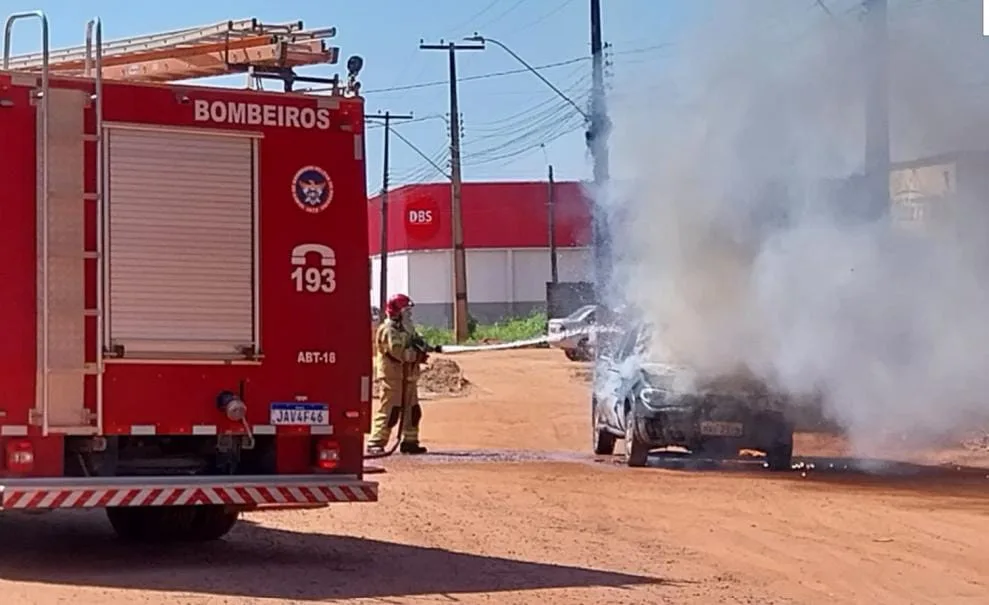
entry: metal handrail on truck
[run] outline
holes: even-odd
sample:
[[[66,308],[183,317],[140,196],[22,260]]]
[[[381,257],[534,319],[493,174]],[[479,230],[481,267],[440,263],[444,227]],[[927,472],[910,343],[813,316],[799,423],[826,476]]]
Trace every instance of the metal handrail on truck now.
[[[49,431],[50,384],[49,330],[49,240],[48,233],[50,169],[48,137],[50,124],[50,114],[49,97],[50,47],[49,22],[45,13],[40,10],[11,14],[5,21],[2,66],[4,71],[8,71],[11,59],[12,33],[14,24],[20,20],[35,18],[40,21],[42,42],[41,71],[41,89],[38,95],[41,105],[42,132],[41,159],[41,189],[38,201],[40,214],[37,229],[41,245],[42,271],[38,284],[41,297],[42,310],[40,348],[38,355],[42,372],[41,393],[43,416],[43,435],[47,436]]]

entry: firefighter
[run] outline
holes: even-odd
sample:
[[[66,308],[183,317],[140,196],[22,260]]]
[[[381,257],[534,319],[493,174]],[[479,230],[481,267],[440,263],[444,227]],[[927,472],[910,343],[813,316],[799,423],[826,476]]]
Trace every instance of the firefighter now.
[[[384,310],[385,318],[377,328],[375,336],[375,377],[380,389],[379,407],[373,420],[372,432],[368,444],[368,454],[382,453],[392,430],[402,416],[402,430],[400,452],[407,454],[423,454],[428,450],[419,444],[419,426],[422,413],[418,398],[417,388],[421,365],[428,358],[428,348],[415,330],[411,318],[412,301],[406,294],[396,294],[389,299]]]

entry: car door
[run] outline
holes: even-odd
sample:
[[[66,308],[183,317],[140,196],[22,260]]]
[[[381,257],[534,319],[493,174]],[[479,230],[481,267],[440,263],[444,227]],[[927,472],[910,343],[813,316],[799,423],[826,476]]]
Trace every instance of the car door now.
[[[623,334],[616,347],[606,352],[602,352],[598,359],[600,371],[596,373],[596,381],[595,390],[600,418],[609,426],[624,432],[624,403],[638,376],[638,363],[633,355],[638,338],[638,329],[632,329]]]
[[[616,381],[618,385],[616,396],[613,403],[614,407],[613,413],[618,421],[618,426],[625,432],[625,403],[634,396],[633,391],[636,385],[642,378],[642,349],[644,329],[641,328],[634,330],[628,339],[622,342],[619,348],[616,369]]]

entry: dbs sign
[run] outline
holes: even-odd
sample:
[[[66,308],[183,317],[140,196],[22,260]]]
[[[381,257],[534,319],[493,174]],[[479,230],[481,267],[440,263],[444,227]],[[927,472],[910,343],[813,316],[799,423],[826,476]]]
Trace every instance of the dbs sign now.
[[[439,205],[430,197],[416,197],[406,203],[404,211],[404,222],[407,235],[411,239],[420,241],[433,239],[437,234],[440,227],[440,220]]]

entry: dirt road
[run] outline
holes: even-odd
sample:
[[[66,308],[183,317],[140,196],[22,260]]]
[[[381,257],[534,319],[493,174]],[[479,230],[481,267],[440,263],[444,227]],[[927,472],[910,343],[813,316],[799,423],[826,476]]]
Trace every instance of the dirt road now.
[[[587,385],[558,351],[537,350],[456,356],[474,387],[467,396],[426,401],[423,439],[439,456],[385,459],[380,504],[335,507],[327,510],[252,515],[224,541],[203,547],[126,547],[115,542],[100,514],[74,514],[0,518],[0,602],[14,604],[128,605],[306,603],[342,600],[371,603],[539,603],[545,605],[623,603],[874,604],[984,604],[989,602],[989,470],[891,468],[895,476],[870,476],[844,470],[844,459],[817,459],[814,471],[772,475],[759,469],[678,470],[666,468],[627,469],[618,462],[589,456]],[[801,439],[797,454],[842,455],[841,445],[832,439],[810,436]]]

